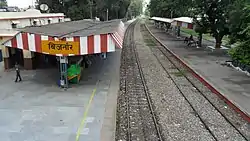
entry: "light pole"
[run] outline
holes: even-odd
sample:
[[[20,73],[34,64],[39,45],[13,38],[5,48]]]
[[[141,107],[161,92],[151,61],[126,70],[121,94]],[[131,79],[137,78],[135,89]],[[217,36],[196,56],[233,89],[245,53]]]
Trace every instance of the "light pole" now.
[[[90,19],[93,19],[92,12],[93,1],[91,0],[89,0],[90,8]]]
[[[119,1],[116,3],[111,5],[111,8],[114,9],[115,7],[116,15],[117,20],[118,18],[118,11],[119,5],[118,7],[118,2],[121,2]]]
[[[107,16],[106,19],[108,22],[109,12],[107,7],[106,16]]]

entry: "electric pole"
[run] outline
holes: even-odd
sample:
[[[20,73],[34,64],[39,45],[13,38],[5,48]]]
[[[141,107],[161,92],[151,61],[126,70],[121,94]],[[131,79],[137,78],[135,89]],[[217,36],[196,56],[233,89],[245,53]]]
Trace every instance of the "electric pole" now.
[[[108,11],[109,12],[107,7],[107,12],[106,17],[107,15],[106,19],[108,22],[109,15]]]
[[[91,0],[89,0],[90,8],[90,19],[93,19],[92,12],[93,1]]]

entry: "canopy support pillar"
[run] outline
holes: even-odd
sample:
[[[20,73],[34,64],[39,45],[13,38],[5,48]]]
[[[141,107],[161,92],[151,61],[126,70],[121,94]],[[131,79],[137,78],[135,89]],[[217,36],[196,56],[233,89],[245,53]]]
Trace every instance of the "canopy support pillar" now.
[[[33,63],[33,61],[34,53],[33,53],[30,51],[26,50],[22,50],[23,52],[24,65],[24,69],[28,70],[32,70],[34,68]]]
[[[61,57],[60,58],[60,66],[59,64],[60,68],[60,86],[63,88],[67,89],[68,87],[68,77],[67,73],[68,75],[67,70],[68,58],[65,56]]]
[[[3,60],[4,62],[4,68],[6,69],[10,69],[11,67],[11,61],[9,53],[9,48],[4,46],[1,46]]]

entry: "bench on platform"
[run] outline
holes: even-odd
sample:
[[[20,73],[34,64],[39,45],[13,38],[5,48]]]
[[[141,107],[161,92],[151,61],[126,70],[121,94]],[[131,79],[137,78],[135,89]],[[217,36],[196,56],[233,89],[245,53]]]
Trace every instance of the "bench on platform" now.
[[[191,40],[187,37],[185,37],[184,42],[185,43],[187,43],[187,46],[190,46],[193,47],[191,46],[198,47],[198,45],[199,41],[193,40],[195,39]]]
[[[213,52],[216,51],[218,52],[219,50],[222,51],[227,51],[229,48],[222,46],[220,46],[222,47],[217,49],[213,46],[207,46],[206,48]]]

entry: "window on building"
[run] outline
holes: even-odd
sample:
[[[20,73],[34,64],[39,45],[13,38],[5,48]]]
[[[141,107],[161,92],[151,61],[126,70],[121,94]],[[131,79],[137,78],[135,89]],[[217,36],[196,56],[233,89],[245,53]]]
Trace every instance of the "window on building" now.
[[[12,28],[17,28],[17,24],[12,23],[12,25],[11,23]]]
[[[52,22],[52,18],[49,18],[48,20],[48,24],[51,24]]]
[[[38,19],[34,19],[33,22],[33,26],[37,26],[40,22],[40,20]]]
[[[17,20],[13,20],[12,22],[11,20],[11,24],[12,28],[17,28],[17,24],[19,24],[21,22]]]
[[[63,22],[63,18],[61,17],[59,17],[58,21],[61,22]]]
[[[33,26],[37,26],[37,21],[33,21]]]

